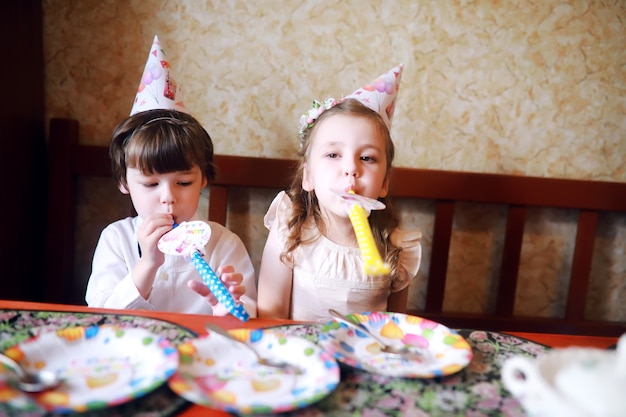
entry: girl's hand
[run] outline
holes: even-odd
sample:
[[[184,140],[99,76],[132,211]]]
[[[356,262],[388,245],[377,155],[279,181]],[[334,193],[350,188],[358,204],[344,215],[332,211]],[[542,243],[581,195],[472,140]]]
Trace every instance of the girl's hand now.
[[[216,273],[219,277],[235,300],[238,301],[245,292],[245,286],[242,285],[243,279],[243,274],[235,272],[234,267],[226,265],[218,268]],[[191,280],[188,283],[188,287],[203,297],[205,297],[213,309],[214,315],[220,315],[221,316],[229,314],[227,310],[220,304],[219,304],[217,299],[201,281]]]

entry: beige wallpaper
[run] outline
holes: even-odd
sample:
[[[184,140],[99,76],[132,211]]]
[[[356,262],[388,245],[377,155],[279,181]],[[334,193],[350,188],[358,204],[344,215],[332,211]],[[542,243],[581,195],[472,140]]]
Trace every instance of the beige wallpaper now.
[[[80,120],[82,142],[105,145],[115,124],[128,115],[154,34],[158,35],[185,94],[187,107],[209,130],[218,153],[294,158],[298,120],[312,99],[345,95],[400,62],[405,64],[392,132],[398,151],[395,165],[402,166],[626,182],[626,1],[425,0],[207,1],[44,0],[44,30],[46,99],[47,117],[71,117]],[[530,217],[522,257],[520,292],[515,308],[522,314],[562,315],[567,273],[563,266],[570,255],[575,213],[542,210]],[[498,253],[497,231],[503,228],[501,207],[458,207],[446,308],[474,311],[489,307],[494,258]],[[626,220],[619,216],[605,216],[596,247],[590,316],[626,321]],[[243,237],[257,266],[265,235],[261,219],[273,192],[244,191],[235,195],[229,226]],[[92,247],[103,224],[127,213],[110,202],[116,192],[113,185],[87,182],[82,198],[78,240],[87,248]],[[432,208],[427,201],[417,207],[408,203],[403,205],[403,227],[423,229],[426,260],[412,288],[412,306],[420,307],[432,226]],[[89,274],[90,249],[83,249],[76,268],[85,281]],[[468,287],[475,296],[466,297]],[[85,291],[79,282],[76,292]]]

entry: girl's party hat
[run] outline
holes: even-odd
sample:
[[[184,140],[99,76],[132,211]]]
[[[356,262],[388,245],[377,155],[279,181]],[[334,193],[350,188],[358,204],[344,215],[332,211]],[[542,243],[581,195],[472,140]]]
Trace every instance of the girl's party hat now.
[[[311,109],[300,117],[300,136],[302,136],[307,129],[311,128],[316,120],[324,111],[349,98],[357,99],[366,106],[380,114],[388,128],[390,129],[403,68],[403,64],[399,64],[349,95],[339,100],[328,98],[322,102],[314,100]]]
[[[396,96],[397,98],[403,67],[403,63],[381,75],[371,82],[363,86],[350,95],[344,97],[344,99],[353,98],[357,99],[368,107],[377,112],[382,116],[388,128],[390,128],[395,106]]]
[[[130,115],[148,110],[159,109],[175,110],[187,113],[183,100],[181,88],[177,83],[172,75],[171,68],[157,36],[155,36],[150,51],[137,92]]]

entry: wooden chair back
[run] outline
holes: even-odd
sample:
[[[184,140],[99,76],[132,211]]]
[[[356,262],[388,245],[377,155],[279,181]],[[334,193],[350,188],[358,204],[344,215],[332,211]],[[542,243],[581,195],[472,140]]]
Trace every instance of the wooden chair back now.
[[[586,299],[599,215],[603,212],[626,212],[626,183],[574,180],[405,168],[394,168],[391,187],[392,196],[420,200],[434,200],[435,217],[425,308],[408,312],[433,319],[455,328],[602,335],[620,335],[626,332],[626,322],[592,321],[585,319]],[[49,161],[49,192],[46,294],[49,302],[66,302],[65,294],[73,279],[73,262],[76,204],[76,180],[83,176],[111,176],[107,147],[79,145],[79,128],[77,120],[53,119],[50,124]],[[443,309],[455,205],[461,202],[469,202],[504,205],[507,209],[506,227],[499,275],[495,310],[476,314],[454,313]],[[548,207],[578,210],[577,233],[564,318],[516,317],[514,308],[525,222],[528,209],[534,207]],[[210,186],[209,219],[226,224],[229,190],[235,187],[285,188],[297,164],[294,160],[216,155],[215,160],[218,170],[218,179]]]
[[[511,175],[442,171],[441,170],[395,169],[392,190],[393,196],[435,200],[435,218],[425,311],[413,311],[412,313],[447,322],[461,328],[473,328],[474,323],[480,323],[480,328],[520,331],[565,333],[578,334],[619,335],[626,332],[626,322],[589,321],[585,319],[585,314],[591,267],[599,215],[603,212],[626,212],[626,183],[515,176]],[[443,304],[455,207],[460,202],[499,204],[507,206],[507,218],[497,291],[495,310],[481,314],[463,314],[443,311]],[[573,209],[578,211],[577,231],[566,302],[565,316],[561,318],[518,317],[514,315],[514,309],[526,217],[528,210],[533,207]]]

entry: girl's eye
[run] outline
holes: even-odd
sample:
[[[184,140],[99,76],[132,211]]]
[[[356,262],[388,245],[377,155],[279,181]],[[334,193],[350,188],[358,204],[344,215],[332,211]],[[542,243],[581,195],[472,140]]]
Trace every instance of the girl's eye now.
[[[369,162],[376,162],[376,159],[374,157],[368,156],[362,156],[361,159],[362,161]]]
[[[336,153],[329,153],[328,152],[327,157],[333,159],[338,157],[338,154]]]
[[[179,185],[184,186],[188,186],[192,185],[192,182],[190,181],[186,181],[188,182],[179,182]]]
[[[145,182],[144,187],[150,188],[153,188],[158,186],[158,183],[146,183]]]

